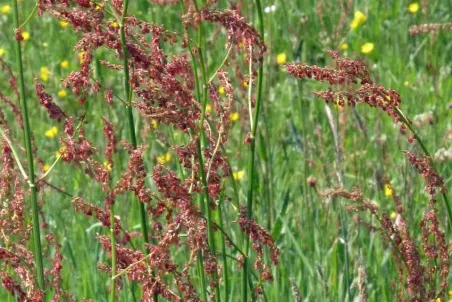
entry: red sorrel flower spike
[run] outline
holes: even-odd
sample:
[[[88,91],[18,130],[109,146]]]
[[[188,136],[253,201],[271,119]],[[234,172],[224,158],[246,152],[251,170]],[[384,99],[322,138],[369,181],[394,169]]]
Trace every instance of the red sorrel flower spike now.
[[[67,118],[67,116],[63,110],[57,105],[54,103],[52,97],[47,93],[45,91],[44,85],[36,79],[35,80],[35,90],[37,95],[40,100],[40,104],[46,108],[49,114],[50,118],[58,121],[59,123],[62,120]]]

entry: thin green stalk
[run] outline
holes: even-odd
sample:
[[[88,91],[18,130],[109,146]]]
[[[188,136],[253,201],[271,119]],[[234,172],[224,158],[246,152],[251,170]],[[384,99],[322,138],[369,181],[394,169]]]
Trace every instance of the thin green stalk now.
[[[127,113],[129,128],[130,136],[132,145],[136,150],[137,146],[137,141],[134,123],[134,120],[132,104],[132,91],[129,82],[129,77],[128,54],[125,33],[125,21],[127,13],[128,8],[129,0],[124,0],[122,13],[120,25],[120,31],[122,47],[123,55],[124,82],[124,88],[126,96],[127,104]],[[149,243],[148,227],[147,222],[147,215],[145,207],[143,203],[139,202],[140,206],[140,210],[142,231],[145,243]]]
[[[203,262],[203,257],[201,252],[198,252],[197,262],[198,268],[198,274],[200,279],[202,290],[203,300],[207,302],[207,288],[204,271]],[[195,90],[197,99],[202,103],[201,98],[201,93],[200,86],[198,78],[198,69],[195,56],[192,50],[192,45],[190,38],[188,40],[189,45],[189,49],[191,56],[194,76],[195,84]],[[182,12],[185,13],[184,2],[181,0],[180,3]],[[200,199],[200,208],[203,209],[205,204]],[[188,37],[188,30],[187,35]]]
[[[263,70],[263,61],[261,61],[258,72],[257,95],[253,122],[251,132],[251,140],[249,149],[248,168],[248,181],[247,204],[247,218],[251,220],[252,214],[254,187],[255,160],[256,138],[257,129],[259,114],[262,98]],[[242,284],[242,301],[247,301],[248,295],[248,277],[249,265],[248,261],[250,249],[250,239],[248,235],[245,240],[245,252],[247,256],[244,260]],[[256,7],[258,15],[259,25],[259,32],[263,43],[264,41],[264,25],[262,9],[260,0],[256,0]]]
[[[198,29],[198,50],[202,81],[202,93],[201,95],[199,81],[197,75],[197,64],[194,55],[190,50],[194,67],[196,92],[198,99],[201,104],[200,133],[200,137],[197,138],[197,142],[198,164],[204,193],[201,196],[201,204],[205,204],[200,208],[204,208],[206,213],[207,218],[208,240],[208,244],[211,251],[214,256],[216,255],[216,250],[215,239],[212,224],[212,212],[210,209],[210,201],[206,175],[205,175],[202,150],[202,146],[205,140],[204,125],[208,91],[208,84],[206,67],[202,47],[203,28],[202,24],[199,24]],[[218,283],[215,289],[216,293],[216,300],[220,301],[221,299],[219,286]],[[198,6],[196,1],[193,2],[197,11],[199,11]],[[217,279],[216,274],[212,278]],[[182,4],[182,8],[184,11],[183,2]],[[205,289],[205,284],[202,285]]]
[[[116,300],[116,280],[112,278],[116,275],[116,261],[117,263],[116,255],[117,257],[116,248],[115,227],[114,204],[110,204],[110,230],[111,252],[112,269],[111,274],[112,277],[110,281],[111,281],[111,283],[110,302],[115,302]]]
[[[31,143],[31,133],[25,91],[24,74],[23,70],[22,55],[20,41],[15,40],[16,61],[18,72],[21,108],[24,125],[24,131],[26,152],[28,165],[28,183],[30,187],[30,191],[32,211],[32,218],[33,238],[35,267],[37,275],[38,286],[44,293],[45,287],[43,268],[42,253],[40,238],[40,227],[37,200],[37,190],[35,184],[34,164],[32,144]],[[12,0],[15,29],[20,27],[17,0]]]
[[[123,5],[123,9],[120,22],[120,31],[123,56],[124,82],[124,88],[127,104],[126,108],[127,112],[128,121],[130,136],[133,148],[136,149],[138,144],[137,145],[137,140],[134,122],[134,119],[132,103],[132,91],[129,82],[129,76],[128,55],[127,44],[125,32],[125,20],[127,15],[129,0],[124,0]],[[140,209],[140,214],[142,233],[145,243],[149,243],[148,223],[148,219],[147,214],[144,203],[138,201]],[[154,301],[158,301],[158,294],[154,294]]]
[[[408,120],[404,114],[399,107],[394,107],[395,111],[402,121],[412,133],[416,139],[420,146],[426,156],[430,158],[431,163],[434,168],[434,163],[430,154],[428,150],[420,137],[412,125]],[[444,202],[445,203],[448,217],[448,224],[449,228],[452,228],[452,211],[450,203],[448,199],[447,193],[442,193],[442,194]]]
[[[224,287],[224,298],[226,302],[229,301],[230,286],[229,283],[228,269],[226,251],[226,243],[224,233],[221,237],[222,251],[223,261],[223,265]],[[222,209],[224,197],[224,193],[222,190],[220,197],[218,208],[218,214],[219,224],[222,229],[224,228],[223,222]]]

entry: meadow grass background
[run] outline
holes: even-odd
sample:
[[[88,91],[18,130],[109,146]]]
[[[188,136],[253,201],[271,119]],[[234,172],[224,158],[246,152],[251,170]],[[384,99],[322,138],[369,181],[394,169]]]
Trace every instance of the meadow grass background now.
[[[406,137],[385,113],[362,104],[353,109],[331,106],[338,131],[343,161],[337,162],[332,129],[328,121],[323,101],[317,99],[311,92],[327,87],[310,81],[300,81],[288,76],[281,62],[284,53],[288,62],[297,61],[323,66],[332,63],[324,49],[339,49],[343,55],[364,59],[370,67],[373,79],[381,85],[397,90],[402,98],[401,108],[411,118],[424,113],[431,113],[434,122],[419,129],[419,133],[433,154],[439,149],[452,147],[452,41],[450,32],[410,36],[408,30],[410,26],[423,23],[445,23],[451,20],[452,0],[428,1],[428,12],[409,13],[410,1],[352,1],[352,10],[344,13],[337,1],[264,1],[262,5],[270,11],[264,14],[267,51],[265,59],[263,104],[258,132],[256,198],[253,217],[273,233],[281,250],[281,264],[273,269],[275,281],[264,286],[267,301],[293,301],[292,287],[297,287],[305,301],[342,301],[357,299],[357,268],[364,267],[367,273],[368,296],[370,301],[395,301],[392,282],[398,282],[397,271],[391,257],[390,246],[382,242],[380,235],[356,224],[355,214],[344,212],[342,200],[327,201],[305,182],[309,176],[316,177],[318,191],[339,186],[337,171],[344,171],[344,188],[358,187],[383,210],[392,213],[396,209],[391,197],[386,195],[381,180],[384,175],[391,181],[395,191],[402,199],[408,223],[413,233],[419,235],[418,223],[428,202],[422,179],[408,164],[401,150],[420,150],[416,144],[406,144]],[[79,54],[72,50],[78,38],[70,27],[64,27],[51,16],[33,17],[22,30],[29,32],[29,38],[24,45],[24,62],[32,129],[39,147],[38,155],[50,165],[55,159],[59,146],[57,138],[47,138],[45,132],[56,125],[60,133],[63,129],[48,119],[47,114],[39,105],[34,92],[33,77],[42,77],[48,67],[48,80],[44,82],[58,104],[70,115],[83,113],[83,109],[69,90],[62,96],[60,80],[79,66]],[[95,238],[95,234],[105,232],[97,221],[74,211],[69,197],[46,188],[39,196],[49,229],[56,235],[62,245],[64,287],[78,299],[91,298],[97,301],[107,301],[108,276],[97,269],[95,264],[108,260]],[[100,95],[88,98],[89,108],[85,135],[103,149],[102,115],[114,122],[117,137],[129,137],[123,106],[109,108]],[[59,162],[47,180],[52,184],[95,204],[102,204],[104,196],[100,187],[78,170]],[[226,149],[234,172],[246,171],[247,148],[243,143],[248,127],[246,88],[235,80],[238,119],[234,124]],[[180,6],[151,6],[145,1],[132,1],[129,12],[145,20],[153,20],[170,30],[182,31]],[[181,135],[169,127],[159,124],[156,128],[169,136],[167,143],[153,133],[144,141],[139,137],[139,143],[151,146],[144,156],[147,170],[151,172],[159,156],[171,151],[169,143],[181,143]],[[207,49],[208,75],[213,74],[226,54],[224,33],[216,31],[215,25],[205,26]],[[0,13],[0,57],[14,68],[13,32],[12,11]],[[138,208],[130,199],[117,200],[116,211],[121,217],[125,227],[139,231]],[[94,64],[95,75],[115,91],[122,91],[122,77],[112,77],[107,69]],[[232,289],[230,301],[239,301],[241,273],[232,259],[229,263]],[[248,178],[237,179],[238,195],[228,185],[226,195],[245,204]],[[243,13],[251,23],[258,25],[253,1],[243,1]],[[450,160],[437,165],[449,189],[452,178],[452,165]],[[356,10],[363,12],[368,19],[356,29],[349,28]],[[34,1],[25,0],[20,3],[21,21],[33,10]],[[0,76],[0,89],[5,95],[13,96],[8,87],[8,75],[3,72]],[[232,222],[238,213],[231,203],[225,203],[224,212]],[[119,297],[123,301],[134,301],[127,282]],[[235,240],[239,240],[237,222],[224,226]],[[437,204],[442,227],[446,225],[444,206],[441,199]],[[368,54],[361,54],[361,46],[367,42],[374,43],[374,50]],[[114,156],[125,168],[126,163],[124,150]],[[136,113],[136,124],[139,134],[146,126]],[[168,53],[181,53],[181,48],[166,46]],[[114,57],[106,51],[96,53],[97,58]],[[166,164],[177,167],[174,154]],[[66,69],[59,65],[63,60],[69,61]],[[22,133],[15,127],[15,137],[21,138]],[[5,293],[0,290],[0,302],[6,299]],[[0,0],[0,6],[9,5],[9,1]],[[337,36],[336,30],[342,19],[343,24]],[[220,1],[220,7],[227,7],[227,2]],[[363,215],[370,223],[373,217]],[[155,188],[150,178],[148,186]],[[185,254],[182,247],[177,253]]]

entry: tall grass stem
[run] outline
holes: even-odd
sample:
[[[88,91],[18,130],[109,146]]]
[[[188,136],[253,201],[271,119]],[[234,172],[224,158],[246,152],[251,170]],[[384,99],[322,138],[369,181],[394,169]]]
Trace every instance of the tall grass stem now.
[[[248,180],[247,203],[247,217],[249,220],[252,216],[254,188],[255,159],[256,137],[259,114],[262,98],[263,72],[263,61],[262,59],[258,70],[257,93],[253,123],[251,126],[251,140],[249,149],[248,166]],[[247,256],[244,260],[242,286],[242,301],[247,301],[248,295],[248,286],[247,288],[249,265],[248,261],[250,246],[250,239],[248,235],[245,240],[245,252]],[[262,8],[260,0],[256,0],[256,7],[259,23],[259,32],[263,43],[264,41],[264,25]],[[249,113],[251,116],[252,112]]]
[[[32,134],[30,129],[30,125],[25,90],[24,74],[22,58],[21,42],[15,39],[16,62],[17,66],[19,82],[20,100],[22,115],[24,126],[25,146],[28,165],[28,183],[30,187],[30,192],[32,213],[33,242],[35,267],[37,275],[38,286],[44,293],[45,287],[43,268],[42,251],[40,237],[40,228],[37,198],[37,189],[35,185],[34,160],[31,139]],[[14,23],[15,28],[19,28],[20,25],[19,20],[19,13],[17,0],[12,0]]]

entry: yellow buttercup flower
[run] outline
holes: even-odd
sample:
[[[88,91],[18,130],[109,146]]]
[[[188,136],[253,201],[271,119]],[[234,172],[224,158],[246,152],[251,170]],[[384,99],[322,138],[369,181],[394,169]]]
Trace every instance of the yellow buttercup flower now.
[[[210,104],[206,104],[206,110],[207,112],[211,112],[212,110],[212,106]]]
[[[395,212],[391,212],[390,217],[392,220],[395,220],[397,216],[397,213]]]
[[[413,14],[417,13],[420,7],[419,3],[415,2],[411,3],[408,7],[408,11]]]
[[[26,31],[25,31],[21,33],[24,40],[24,41],[28,41],[30,38],[30,33]]]
[[[452,296],[452,289],[448,291],[448,295],[451,296]]]
[[[5,49],[1,48],[0,49],[0,57],[2,57],[5,53]]]
[[[60,27],[65,28],[67,28],[69,26],[69,22],[64,21],[60,21],[59,23]]]
[[[163,164],[168,163],[171,159],[171,154],[168,152],[162,155],[157,157],[157,161],[161,164]]]
[[[64,152],[66,151],[66,147],[64,146],[62,146],[56,153],[56,157],[64,156]]]
[[[248,85],[248,81],[244,80],[246,81],[243,81],[243,86],[246,88],[248,88],[249,84]]]
[[[347,43],[343,43],[341,46],[342,51],[343,50],[347,50],[349,47]]]
[[[116,21],[112,21],[111,24],[113,28],[118,28],[119,27],[119,23]]]
[[[365,14],[358,10],[359,11],[355,11],[354,16],[354,18],[350,26],[352,29],[356,29],[357,27],[365,22],[367,18]]]
[[[368,42],[364,43],[361,47],[361,53],[366,54],[368,54],[372,52],[374,48],[374,44],[370,42]]]
[[[158,121],[154,119],[152,119],[151,122],[151,124],[153,128],[157,128],[158,126]]]
[[[45,136],[48,138],[52,138],[56,137],[56,136],[58,133],[58,128],[54,126],[55,127],[52,127],[48,130],[45,132]]]
[[[385,184],[384,187],[384,195],[387,196],[391,196],[393,195],[393,191],[392,187],[388,184]]]
[[[234,122],[238,120],[240,116],[238,112],[234,112],[230,114],[229,119]]]
[[[80,51],[78,54],[79,62],[81,65],[83,62],[85,52],[84,51]]]
[[[103,164],[107,171],[111,171],[112,170],[112,166],[111,163],[107,162],[109,161],[104,161],[104,162]]]
[[[2,14],[8,14],[11,10],[11,6],[9,5],[5,5],[0,8],[2,9],[0,9]]]
[[[225,94],[225,90],[224,86],[219,86],[218,88],[218,92],[220,95],[224,95]]]
[[[239,170],[241,171],[233,172],[233,179],[237,181],[240,180],[244,177],[245,173],[245,171],[243,170]]]
[[[69,61],[67,60],[62,60],[64,61],[60,62],[60,66],[63,68],[67,69],[69,66]]]
[[[59,96],[57,97],[64,98],[68,96],[66,95],[68,95],[66,90],[64,89],[60,90],[59,90],[57,94]]]
[[[284,65],[287,61],[287,57],[286,53],[281,53],[276,56],[276,60],[277,64],[282,65]]]
[[[45,172],[47,172],[49,170],[50,166],[50,165],[46,163],[45,165],[44,163],[43,170]]]
[[[40,68],[40,78],[44,81],[48,81],[50,72],[49,68],[44,66]]]

